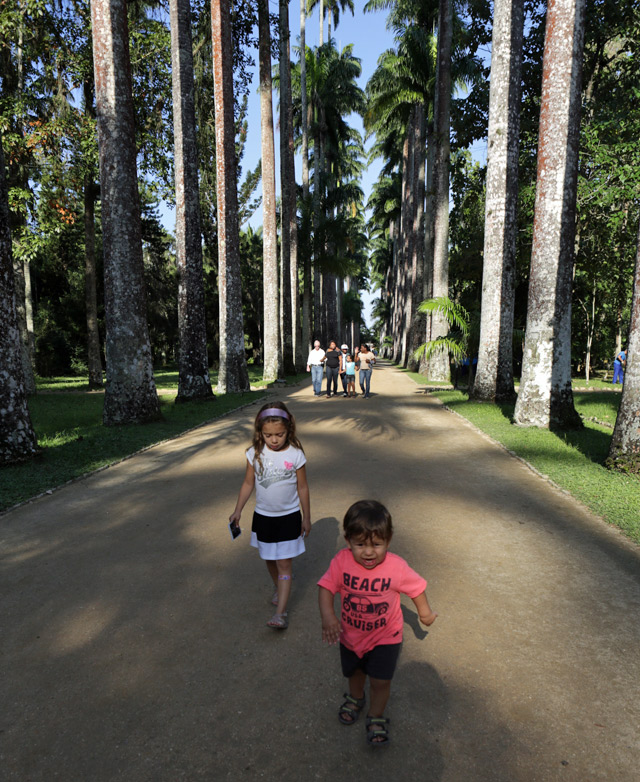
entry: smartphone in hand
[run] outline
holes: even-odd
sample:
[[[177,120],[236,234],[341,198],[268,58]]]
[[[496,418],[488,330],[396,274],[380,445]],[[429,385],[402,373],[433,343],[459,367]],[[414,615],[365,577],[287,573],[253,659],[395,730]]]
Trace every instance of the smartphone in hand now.
[[[230,522],[228,526],[229,526],[229,530],[232,538],[234,541],[241,533],[241,529],[236,522]]]

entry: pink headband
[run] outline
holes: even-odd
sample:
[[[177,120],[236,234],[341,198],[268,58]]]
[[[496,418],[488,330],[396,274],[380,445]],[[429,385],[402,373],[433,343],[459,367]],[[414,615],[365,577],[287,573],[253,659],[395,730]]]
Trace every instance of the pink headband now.
[[[259,419],[272,416],[285,418],[285,419],[289,420],[290,416],[287,412],[281,409],[277,408],[268,408],[263,411],[259,414]]]

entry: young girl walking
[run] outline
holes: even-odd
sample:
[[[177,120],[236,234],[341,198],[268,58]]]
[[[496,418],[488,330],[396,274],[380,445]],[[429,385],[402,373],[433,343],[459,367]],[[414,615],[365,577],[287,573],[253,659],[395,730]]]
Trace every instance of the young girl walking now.
[[[306,460],[302,446],[296,435],[295,419],[284,403],[274,400],[262,406],[255,419],[252,445],[246,452],[247,464],[245,476],[234,511],[229,518],[230,522],[239,526],[242,511],[256,485],[256,505],[252,524],[251,545],[257,548],[276,587],[271,602],[278,608],[266,625],[276,629],[286,629],[288,625],[287,605],[291,591],[292,559],[305,551],[304,537],[310,534],[310,500],[305,468]]]

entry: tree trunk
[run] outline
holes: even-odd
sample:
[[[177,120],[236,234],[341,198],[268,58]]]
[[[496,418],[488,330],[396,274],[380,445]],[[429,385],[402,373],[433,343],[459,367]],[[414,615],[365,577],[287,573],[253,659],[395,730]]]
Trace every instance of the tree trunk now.
[[[307,91],[306,74],[306,0],[300,0],[300,71],[301,93],[301,145],[302,167],[303,211],[307,209],[309,196],[308,121]],[[310,253],[306,253],[303,262],[302,343],[302,349],[303,353],[311,350],[312,344],[313,321],[312,306],[312,259]],[[303,354],[303,361],[307,358]]]
[[[173,117],[174,123],[174,159],[176,202],[176,253],[178,277],[179,377],[177,402],[213,397],[208,368],[205,305],[198,177],[198,158],[194,96],[194,78],[191,27],[191,9],[189,0],[170,0]]]
[[[262,165],[263,199],[263,273],[264,305],[264,379],[271,381],[282,376],[282,359],[280,350],[279,327],[279,305],[275,173],[274,132],[273,121],[269,13],[268,0],[258,0],[259,32],[259,55]]]
[[[433,298],[446,297],[449,293],[449,266],[448,251],[449,229],[449,187],[450,141],[451,63],[452,39],[452,0],[439,0],[437,70],[434,115],[435,137],[436,142],[434,168],[435,204],[433,274]],[[445,350],[431,356],[429,363],[429,378],[433,380],[446,381],[450,380],[449,356]],[[442,313],[433,313],[431,340],[447,336],[450,327]]]
[[[9,225],[8,197],[2,139],[0,135],[0,465],[28,460],[37,453],[38,448],[27,405],[27,399],[22,377],[22,364],[20,338],[15,307],[15,286],[12,255],[12,243]]]
[[[95,234],[95,201],[98,190],[94,180],[93,165],[91,171],[85,174],[83,185],[84,212],[85,260],[85,308],[87,328],[87,347],[88,381],[90,389],[101,389],[103,385],[103,369],[101,355],[101,346],[98,322],[97,287],[96,249]],[[87,117],[95,119],[93,76],[88,74],[83,83],[84,105],[84,110]]]
[[[101,348],[98,324],[97,287],[95,233],[95,186],[92,175],[86,174],[84,178],[84,224],[85,246],[85,306],[87,330],[88,380],[90,390],[103,388],[103,370],[101,358]]]
[[[481,325],[477,372],[473,392],[473,398],[486,401],[502,401],[515,398],[513,379],[513,332],[517,218],[519,133],[521,102],[521,77],[524,0],[495,0],[493,28],[485,221]]]
[[[139,199],[136,163],[136,150],[126,0],[94,0],[91,4],[97,123],[99,145],[105,288],[106,348],[106,367],[107,375],[103,415],[104,425],[135,423],[156,419],[161,415],[153,374],[152,359],[147,325]]]
[[[289,41],[289,0],[279,0],[279,64],[280,86],[280,165],[281,187],[281,284],[283,308],[282,323],[283,368],[285,376],[296,372],[296,332],[298,320],[297,293],[297,240],[295,170],[293,139],[293,130]]]
[[[435,145],[435,135],[433,123],[428,122],[427,133],[426,177],[425,188],[424,245],[424,265],[423,300],[433,298],[433,276],[434,242],[435,202],[434,179]],[[426,314],[425,318],[424,331],[425,343],[431,340],[432,325],[431,315]],[[420,362],[420,373],[429,376],[429,362],[423,357]]]
[[[580,112],[585,0],[550,0],[547,13],[538,153],[538,165],[526,334],[521,383],[513,419],[519,425],[560,428],[574,428],[583,425],[574,407],[571,383],[571,308]]]
[[[610,448],[608,464],[626,472],[640,473],[640,306],[640,231],[639,231],[636,257],[633,292],[630,316],[630,325],[627,346],[627,359],[621,400]]]
[[[233,86],[233,55],[230,4],[229,0],[211,0],[215,113],[218,262],[219,320],[220,356],[217,390],[221,393],[250,391],[244,344],[244,334],[240,266],[237,188],[237,166],[235,144],[235,128]]]
[[[415,159],[416,149],[415,145],[416,115],[415,105],[411,111],[406,134],[406,159],[403,154],[403,170],[406,164],[406,171],[402,174],[406,181],[406,190],[405,197],[406,201],[403,205],[403,272],[402,295],[402,330],[400,342],[400,364],[406,368],[408,357],[408,349],[412,316],[413,292],[415,273],[413,248],[414,244],[414,226],[416,193],[415,168]]]
[[[411,320],[409,330],[407,356],[407,366],[410,371],[416,372],[419,367],[419,362],[414,356],[415,352],[424,340],[424,330],[425,316],[417,311],[422,299],[424,284],[424,216],[425,184],[426,121],[426,106],[422,103],[416,107],[416,119],[413,138],[414,150],[413,154],[415,193],[413,215],[412,267],[413,282],[409,294],[411,298]]]
[[[16,259],[13,264],[15,295],[14,303],[20,338],[20,345],[22,368],[22,380],[25,393],[30,394],[37,392],[34,375],[29,331],[27,317],[27,304],[25,270],[25,264]]]

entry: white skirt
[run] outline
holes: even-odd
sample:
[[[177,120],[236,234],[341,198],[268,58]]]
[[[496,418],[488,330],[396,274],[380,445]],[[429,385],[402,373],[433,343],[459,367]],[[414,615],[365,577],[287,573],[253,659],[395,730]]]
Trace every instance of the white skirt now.
[[[258,540],[256,533],[252,531],[250,545],[257,548],[260,556],[264,560],[280,560],[293,558],[305,552],[305,544],[301,535],[296,539],[270,543],[266,543],[262,541]]]

